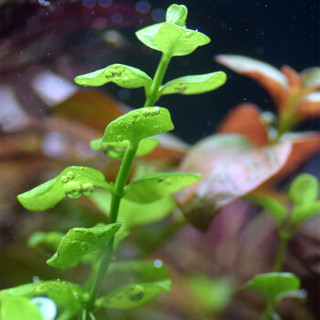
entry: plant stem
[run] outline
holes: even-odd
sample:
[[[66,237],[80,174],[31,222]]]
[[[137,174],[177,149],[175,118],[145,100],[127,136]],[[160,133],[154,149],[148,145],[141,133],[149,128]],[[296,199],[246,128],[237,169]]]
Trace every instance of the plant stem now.
[[[147,97],[144,105],[145,107],[150,106],[154,106],[154,105],[158,99],[158,97],[159,89],[162,83],[166,70],[171,59],[171,55],[163,53],[154,76],[153,81],[151,85],[150,90],[147,94]]]
[[[115,223],[117,220],[120,202],[123,195],[124,190],[137,149],[138,145],[136,144],[130,144],[126,150],[122,163],[119,170],[115,185],[114,194],[113,192],[111,203],[109,223]],[[89,316],[94,309],[95,301],[99,290],[106,272],[112,260],[114,239],[112,239],[109,244],[106,250],[102,254],[99,264],[93,277],[93,279],[86,309],[86,316]]]
[[[275,261],[274,268],[273,268],[275,272],[281,272],[283,266],[284,260],[286,253],[288,245],[288,243],[291,237],[287,233],[279,232],[280,242],[277,256]]]

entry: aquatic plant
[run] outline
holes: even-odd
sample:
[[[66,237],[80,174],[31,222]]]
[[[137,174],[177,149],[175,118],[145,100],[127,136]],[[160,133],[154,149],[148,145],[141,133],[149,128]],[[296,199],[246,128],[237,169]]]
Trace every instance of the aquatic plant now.
[[[199,46],[207,44],[210,40],[206,35],[186,27],[187,10],[186,6],[173,4],[168,8],[165,22],[150,26],[138,31],[136,35],[141,42],[162,54],[158,67],[153,78],[137,68],[117,63],[104,68],[75,78],[77,84],[85,86],[101,86],[110,82],[124,88],[144,88],[146,99],[143,107],[131,111],[115,119],[108,124],[102,137],[91,142],[91,148],[122,162],[115,181],[107,181],[103,173],[93,168],[81,166],[71,166],[62,171],[58,176],[33,189],[18,196],[20,202],[27,210],[42,211],[54,207],[64,198],[76,199],[84,195],[105,214],[94,227],[73,227],[66,233],[55,231],[34,233],[29,239],[29,247],[42,247],[53,255],[46,261],[49,266],[62,270],[85,264],[90,266],[90,275],[82,285],[62,280],[44,280],[34,277],[35,282],[0,291],[1,307],[0,315],[4,319],[83,319],[108,318],[108,310],[116,309],[123,310],[139,307],[152,301],[163,291],[170,291],[171,283],[169,272],[161,259],[150,260],[114,261],[115,252],[125,238],[129,236],[135,226],[164,219],[175,207],[173,193],[182,212],[191,224],[202,231],[207,230],[218,212],[233,201],[242,197],[263,207],[274,217],[281,241],[273,272],[256,275],[253,279],[238,288],[223,280],[213,280],[204,275],[188,275],[184,285],[191,290],[204,307],[214,314],[221,312],[228,304],[232,295],[243,289],[259,290],[266,299],[264,319],[280,319],[275,310],[277,302],[285,298],[305,298],[306,292],[300,289],[300,281],[294,274],[282,271],[287,245],[301,224],[320,212],[318,196],[319,186],[316,178],[307,174],[298,176],[291,184],[284,201],[280,201],[272,188],[280,177],[295,169],[299,163],[294,158],[306,158],[319,147],[319,135],[315,133],[293,134],[289,132],[300,121],[311,115],[317,114],[317,89],[319,85],[316,68],[304,73],[302,82],[293,70],[285,68],[286,79],[266,64],[245,57],[221,55],[217,60],[236,71],[253,77],[270,91],[279,107],[279,119],[277,127],[253,105],[245,104],[235,109],[221,125],[218,134],[207,138],[189,150],[178,171],[153,172],[146,174],[147,169],[132,171],[135,158],[147,156],[159,147],[159,141],[152,136],[171,131],[173,127],[169,110],[156,105],[162,95],[177,94],[198,94],[213,90],[224,84],[226,77],[224,72],[179,77],[163,84],[164,75],[172,57],[190,54]],[[108,282],[114,277],[123,280],[122,284],[112,288],[103,288],[105,276]],[[126,282],[126,273],[138,273],[140,282]],[[297,146],[309,146],[302,153]]]

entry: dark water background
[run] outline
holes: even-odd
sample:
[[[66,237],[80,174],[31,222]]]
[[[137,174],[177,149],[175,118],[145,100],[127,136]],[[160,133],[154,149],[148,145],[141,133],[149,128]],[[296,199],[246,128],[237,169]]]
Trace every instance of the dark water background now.
[[[187,26],[207,34],[213,40],[209,45],[199,48],[192,54],[188,56],[174,58],[169,67],[165,80],[189,74],[197,74],[223,70],[228,73],[228,83],[219,89],[202,95],[188,96],[173,95],[162,97],[158,104],[170,108],[175,126],[175,134],[191,143],[214,132],[222,118],[236,105],[245,101],[254,102],[264,110],[274,111],[273,103],[266,92],[251,79],[238,75],[215,63],[213,59],[214,55],[227,53],[244,55],[264,61],[278,68],[286,64],[298,71],[308,67],[319,65],[319,4],[317,0],[275,1],[277,0],[245,0],[199,0],[197,1],[178,1],[177,3],[186,5],[189,10]],[[14,49],[25,57],[27,51],[31,56],[36,56],[43,49],[43,57],[32,64],[48,67],[57,74],[72,81],[73,77],[79,74],[92,71],[113,63],[122,63],[140,68],[152,76],[160,57],[159,53],[144,47],[134,36],[134,32],[144,26],[157,22],[152,17],[161,18],[172,1],[133,1],[82,0],[78,1],[3,1],[0,11],[1,17],[2,42],[14,43],[17,32],[21,39]],[[110,93],[132,107],[142,107],[144,100],[143,89],[123,91],[112,84],[99,89]],[[122,49],[104,45],[102,33],[109,29],[118,30],[127,43]],[[6,61],[3,61],[1,79],[13,83],[17,74],[24,75],[19,69],[6,69]],[[43,38],[29,50],[25,50],[29,43],[34,42],[33,33],[42,33]],[[302,126],[301,129],[317,129],[319,124],[316,120],[312,120]],[[146,13],[138,14],[136,7],[137,2],[148,8]],[[105,15],[113,23],[100,26],[101,16]],[[82,47],[91,46],[91,50],[81,51]],[[33,104],[33,108],[42,109]],[[15,65],[13,55],[11,61]]]

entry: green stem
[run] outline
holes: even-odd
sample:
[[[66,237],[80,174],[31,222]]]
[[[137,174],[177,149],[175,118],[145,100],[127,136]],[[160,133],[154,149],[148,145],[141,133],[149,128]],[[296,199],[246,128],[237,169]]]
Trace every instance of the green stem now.
[[[120,202],[123,195],[124,190],[136,152],[138,144],[130,144],[126,150],[122,163],[119,170],[115,185],[114,193],[112,195],[109,223],[115,223],[117,220]],[[95,300],[104,278],[106,272],[112,260],[114,239],[112,239],[109,244],[106,250],[103,252],[97,268],[93,278],[92,284],[86,309],[86,316],[89,317],[90,313],[94,310]]]
[[[277,256],[275,262],[273,270],[276,272],[281,272],[282,270],[285,257],[288,245],[288,243],[291,237],[286,233],[279,233],[280,238],[280,242]]]
[[[161,85],[166,71],[169,63],[171,59],[171,55],[163,53],[154,76],[153,81],[151,85],[150,90],[147,94],[147,97],[144,105],[145,107],[150,106],[154,106],[154,105],[158,99],[158,97],[159,89]]]

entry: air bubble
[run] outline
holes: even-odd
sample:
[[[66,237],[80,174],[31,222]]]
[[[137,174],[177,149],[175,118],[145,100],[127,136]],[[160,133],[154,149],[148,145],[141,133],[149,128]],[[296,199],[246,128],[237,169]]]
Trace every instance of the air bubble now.
[[[74,177],[74,173],[71,171],[67,173],[68,180],[69,178],[71,181]]]
[[[151,110],[151,115],[159,115],[160,113],[160,107],[156,107]]]
[[[89,183],[84,183],[82,186],[83,193],[84,195],[88,195],[92,194],[95,188],[93,184]]]
[[[132,287],[131,286],[131,290],[130,288],[128,294],[129,299],[133,301],[137,301],[142,299],[144,295],[144,290],[142,286],[140,285],[136,285]]]
[[[82,189],[81,184],[77,182],[69,182],[65,185],[64,189],[66,196],[68,196],[70,198],[77,198],[81,196],[82,192],[81,193]]]
[[[190,38],[192,35],[193,34],[189,31],[188,30],[185,34],[186,38]]]
[[[66,176],[62,176],[61,179],[62,184],[63,183],[67,183],[68,181],[68,177]]]
[[[147,117],[150,115],[150,111],[146,108],[147,109],[143,110],[142,114]]]

